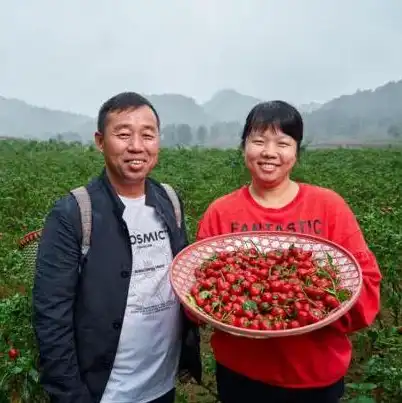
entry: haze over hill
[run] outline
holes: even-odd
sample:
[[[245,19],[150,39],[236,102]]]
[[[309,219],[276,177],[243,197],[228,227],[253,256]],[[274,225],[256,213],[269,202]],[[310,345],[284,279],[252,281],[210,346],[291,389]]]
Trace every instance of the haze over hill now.
[[[306,130],[306,139],[312,143],[367,142],[376,141],[385,142],[402,137],[402,81],[390,82],[373,90],[358,91],[353,94],[341,96],[321,105],[314,102],[297,106],[304,116]],[[249,95],[242,94],[232,89],[225,89],[218,92],[207,102],[199,104],[192,98],[178,94],[158,94],[146,95],[160,113],[165,146],[180,144],[190,145],[195,144],[218,146],[237,146],[241,129],[247,114],[252,107],[262,100]],[[0,97],[0,136],[20,137],[42,139],[58,138],[68,141],[78,141],[87,142],[92,141],[94,131],[96,127],[96,121],[94,117],[29,105],[24,101]]]

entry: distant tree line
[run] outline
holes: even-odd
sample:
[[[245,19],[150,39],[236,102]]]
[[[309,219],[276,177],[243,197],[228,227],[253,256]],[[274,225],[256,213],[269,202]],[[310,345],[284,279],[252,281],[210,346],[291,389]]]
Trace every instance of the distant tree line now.
[[[194,146],[217,147],[235,147],[239,146],[242,127],[239,122],[218,122],[209,126],[205,125],[191,126],[188,124],[168,124],[162,127],[161,131],[162,143],[163,147],[187,146],[190,147]],[[85,140],[77,133],[73,132],[64,132],[50,136],[54,141],[66,142],[93,143],[92,135]]]
[[[365,144],[375,140],[386,141],[402,141],[402,123],[395,119],[364,119],[360,117],[345,117],[340,113],[324,111],[320,114],[305,114],[305,136],[304,143],[315,144],[327,144],[341,142],[346,144],[348,142]],[[239,146],[243,126],[241,122],[216,122],[211,125],[204,125],[192,126],[186,123],[162,125],[161,134],[163,147],[170,147],[183,146],[188,147],[197,146],[223,148]],[[62,132],[50,137],[57,141],[68,142],[93,143],[93,134],[84,137],[74,132]]]
[[[217,122],[210,126],[202,125],[193,127],[188,124],[169,124],[164,126],[161,131],[162,137],[162,143],[163,147],[186,146],[229,147],[237,146],[240,142],[240,138],[242,129],[242,125],[238,122]]]

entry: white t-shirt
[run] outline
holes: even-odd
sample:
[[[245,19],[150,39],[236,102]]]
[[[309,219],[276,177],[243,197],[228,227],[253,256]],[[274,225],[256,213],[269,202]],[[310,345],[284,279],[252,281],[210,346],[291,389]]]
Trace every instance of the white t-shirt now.
[[[143,403],[151,401],[165,394],[175,386],[175,378],[177,371],[181,346],[180,309],[179,301],[172,289],[168,275],[168,271],[172,256],[168,234],[163,222],[158,216],[154,208],[145,205],[145,196],[137,199],[120,198],[126,206],[123,217],[127,224],[132,245],[133,265],[126,310],[116,357],[109,380],[100,403]]]

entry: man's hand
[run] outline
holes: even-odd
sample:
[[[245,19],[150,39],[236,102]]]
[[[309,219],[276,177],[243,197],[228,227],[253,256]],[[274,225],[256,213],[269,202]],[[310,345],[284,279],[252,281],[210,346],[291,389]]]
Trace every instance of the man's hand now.
[[[183,384],[189,383],[194,379],[188,370],[183,370],[179,372],[178,375],[179,382]]]

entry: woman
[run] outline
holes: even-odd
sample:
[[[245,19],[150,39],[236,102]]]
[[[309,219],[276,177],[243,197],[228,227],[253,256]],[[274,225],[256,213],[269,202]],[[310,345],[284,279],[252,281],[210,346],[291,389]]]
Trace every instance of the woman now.
[[[375,258],[367,246],[354,214],[341,196],[331,190],[291,180],[290,175],[298,156],[303,135],[303,123],[301,115],[293,106],[281,101],[257,104],[250,112],[246,120],[241,141],[246,166],[252,175],[251,183],[216,200],[209,206],[199,223],[197,240],[226,233],[255,230],[273,230],[294,231],[318,235],[340,244],[354,254],[361,265],[364,276],[364,286],[359,300],[349,312],[335,323],[315,332],[297,336],[264,340],[256,340],[238,337],[216,330],[211,339],[212,348],[217,362],[216,377],[219,396],[223,403],[276,403],[283,402],[306,403],[338,403],[344,392],[344,377],[350,364],[352,348],[347,335],[372,324],[380,308],[380,287],[381,275]]]

